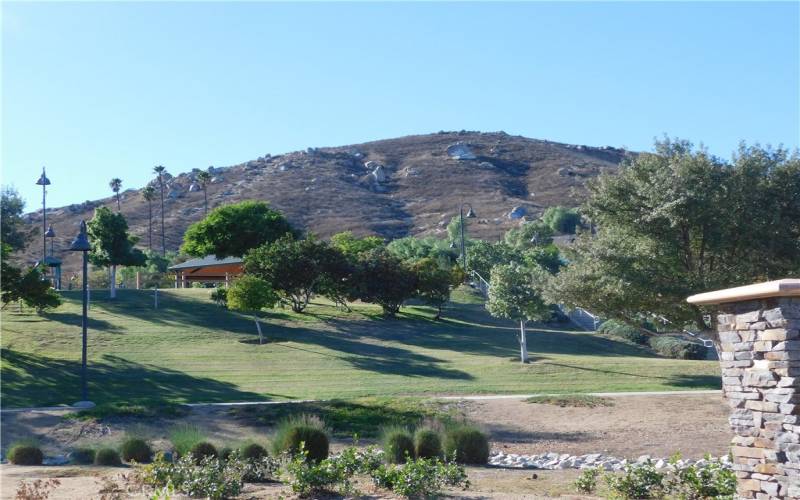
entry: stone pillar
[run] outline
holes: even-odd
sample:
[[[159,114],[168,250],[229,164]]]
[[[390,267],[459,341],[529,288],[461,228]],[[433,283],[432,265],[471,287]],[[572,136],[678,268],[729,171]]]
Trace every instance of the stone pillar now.
[[[696,295],[689,298],[688,302],[699,305],[715,305],[718,311],[719,352],[724,395],[731,407],[730,424],[734,433],[731,449],[734,470],[738,479],[737,498],[766,500],[800,498],[800,279],[786,279]]]

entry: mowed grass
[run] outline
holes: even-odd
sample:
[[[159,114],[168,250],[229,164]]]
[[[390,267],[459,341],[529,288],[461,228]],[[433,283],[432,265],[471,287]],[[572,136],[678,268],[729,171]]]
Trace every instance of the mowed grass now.
[[[461,290],[445,310],[445,321],[433,322],[433,310],[420,306],[406,307],[397,319],[381,319],[378,306],[356,304],[348,314],[318,299],[301,315],[282,308],[265,313],[263,330],[269,342],[258,346],[256,329],[250,318],[223,309],[210,302],[208,289],[160,290],[159,310],[153,308],[152,291],[119,290],[117,300],[109,300],[106,291],[93,291],[89,327],[89,394],[94,403],[140,405],[197,402],[219,402],[347,398],[378,396],[502,393],[565,393],[678,390],[719,388],[718,363],[664,359],[631,344],[585,332],[549,327],[532,327],[528,339],[532,362],[524,366],[517,361],[518,349],[514,322],[497,320],[486,314],[480,300]],[[39,315],[29,310],[19,314],[13,304],[2,313],[2,402],[3,408],[70,404],[80,399],[80,292],[63,292],[65,303],[57,310]]]

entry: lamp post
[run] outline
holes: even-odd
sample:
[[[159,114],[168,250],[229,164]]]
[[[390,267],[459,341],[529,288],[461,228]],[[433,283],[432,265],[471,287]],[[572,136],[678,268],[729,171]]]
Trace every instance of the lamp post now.
[[[42,262],[46,262],[47,252],[47,246],[46,244],[47,240],[46,205],[46,186],[50,185],[51,181],[47,177],[45,171],[45,167],[43,167],[41,177],[36,181],[36,185],[42,185],[42,192],[43,196],[42,199],[43,213],[42,211],[43,219],[43,247]]]
[[[78,251],[82,252],[82,354],[81,377],[81,401],[75,404],[76,407],[89,408],[95,406],[88,399],[87,364],[87,339],[88,307],[88,261],[87,254],[90,249],[90,243],[88,238],[85,220],[81,220],[80,225],[80,231],[71,244],[70,251]]]
[[[48,226],[47,230],[45,233],[45,238],[49,238],[51,243],[50,248],[50,257],[54,257],[54,243],[55,233],[52,227],[53,226]]]
[[[463,203],[460,207],[460,230],[462,262],[463,269],[466,274],[467,270],[467,259],[465,245],[465,235],[464,218],[475,218],[476,215],[470,203]],[[465,205],[469,208],[465,217],[464,210]]]

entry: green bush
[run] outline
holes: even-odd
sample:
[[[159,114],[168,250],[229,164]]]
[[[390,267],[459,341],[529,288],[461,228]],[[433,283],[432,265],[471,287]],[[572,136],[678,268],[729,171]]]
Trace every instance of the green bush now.
[[[224,461],[227,461],[229,458],[235,451],[233,448],[228,447],[224,447],[219,450],[219,458]]]
[[[605,479],[608,486],[615,498],[628,500],[660,498],[664,495],[665,491],[665,483],[664,485],[665,474],[658,471],[652,461],[648,460],[645,464],[631,464],[626,466],[621,474],[606,474]]]
[[[308,459],[317,462],[327,458],[329,453],[329,442],[325,426],[318,417],[309,415],[302,415],[283,419],[277,426],[273,443],[273,450],[276,455],[285,452],[295,455],[300,452],[300,444],[302,443]]]
[[[142,439],[133,437],[129,437],[121,445],[120,450],[122,459],[127,462],[134,461],[138,463],[148,463],[152,457],[152,449],[146,441]]]
[[[190,450],[190,452],[194,458],[197,463],[199,463],[207,457],[218,458],[219,454],[215,446],[207,441],[202,441],[195,444]]]
[[[262,458],[268,456],[267,450],[262,446],[256,443],[249,443],[241,448],[241,458],[248,460],[257,460]]]
[[[677,480],[672,482],[671,492],[678,498],[694,499],[717,498],[733,498],[736,492],[736,477],[734,471],[724,466],[721,462],[706,455],[706,463],[702,465],[693,464],[676,470]],[[672,462],[675,466],[676,457]]]
[[[40,448],[33,444],[18,444],[11,447],[7,454],[7,458],[10,463],[17,465],[41,465],[44,457]]]
[[[351,479],[356,474],[371,474],[382,466],[381,452],[372,446],[362,450],[350,446],[334,457],[327,458],[319,462],[314,462],[307,459],[306,452],[299,453],[292,458],[286,466],[288,476],[282,476],[282,480],[291,487],[292,491],[303,497],[308,497],[317,495],[325,497],[327,492],[337,491],[341,496],[352,497],[360,496]]]
[[[659,354],[671,358],[693,360],[702,360],[707,358],[707,348],[702,345],[675,337],[659,336],[650,339],[650,346]]]
[[[384,430],[381,441],[387,462],[396,464],[405,463],[407,460],[415,458],[414,441],[410,432],[406,429],[393,427]]]
[[[487,435],[480,430],[474,427],[466,425],[462,425],[449,429],[446,434],[444,446],[445,453],[449,457],[454,456],[458,463],[482,465],[488,463],[489,453],[489,444]]]
[[[607,320],[599,326],[597,332],[625,339],[636,344],[645,345],[648,343],[649,336],[641,330],[616,320]]]
[[[198,463],[194,461],[192,456],[185,455],[173,463],[163,460],[159,455],[152,464],[144,466],[141,472],[141,477],[144,483],[155,488],[173,488],[177,491],[191,497],[200,497],[215,500],[235,497],[240,494],[244,484],[244,478],[247,473],[247,465],[238,460],[223,462],[213,457],[207,457]]]
[[[594,493],[597,487],[597,480],[602,473],[602,469],[599,467],[592,467],[582,471],[575,483],[575,486],[579,493],[590,494]]]
[[[119,453],[115,450],[111,448],[102,448],[96,451],[94,461],[94,465],[107,466],[120,466],[122,463]]]
[[[211,300],[220,306],[226,308],[227,306],[227,289],[221,287],[215,289],[210,296]]]
[[[427,428],[417,429],[415,436],[415,455],[419,458],[441,458],[443,455],[443,451],[441,439],[439,433],[432,429]]]
[[[191,425],[186,424],[173,427],[170,432],[169,438],[177,455],[182,456],[189,452],[194,445],[205,440],[206,438],[203,432],[198,427]]]
[[[372,478],[376,485],[389,489],[402,496],[409,498],[430,498],[438,496],[445,486],[459,486],[466,489],[470,486],[464,468],[452,462],[443,462],[438,459],[427,459],[421,458],[410,460],[402,466],[394,465],[382,465],[370,473]]]
[[[95,457],[95,450],[91,448],[85,447],[80,447],[72,450],[69,455],[70,462],[74,464],[84,465],[93,464]]]

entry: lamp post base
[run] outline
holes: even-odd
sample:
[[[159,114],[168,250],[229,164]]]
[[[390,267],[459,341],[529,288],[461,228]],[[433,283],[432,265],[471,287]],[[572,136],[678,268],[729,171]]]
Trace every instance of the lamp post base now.
[[[88,401],[78,401],[71,406],[75,408],[88,409],[92,408],[96,406],[94,402]]]

